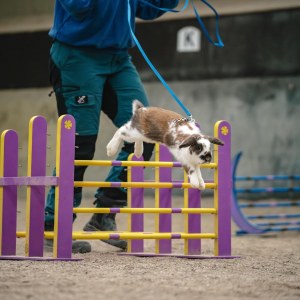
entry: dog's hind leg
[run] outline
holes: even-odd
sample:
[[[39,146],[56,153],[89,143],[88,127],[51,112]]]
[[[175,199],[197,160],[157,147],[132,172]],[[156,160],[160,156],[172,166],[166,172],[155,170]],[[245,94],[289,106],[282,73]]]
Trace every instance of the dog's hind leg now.
[[[143,152],[143,141],[142,141],[138,140],[140,141],[135,141],[134,148],[134,153],[137,158],[140,158],[142,156]]]

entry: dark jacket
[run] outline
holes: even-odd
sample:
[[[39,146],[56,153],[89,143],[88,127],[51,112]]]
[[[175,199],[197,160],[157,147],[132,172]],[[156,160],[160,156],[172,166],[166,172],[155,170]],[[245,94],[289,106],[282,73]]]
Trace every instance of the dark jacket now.
[[[88,46],[103,49],[116,49],[120,50],[130,48],[134,46],[131,36],[128,20],[128,0],[56,0],[53,26],[49,33],[52,38],[72,46]],[[134,16],[145,20],[149,20],[157,18],[165,12],[147,5],[139,0],[130,0],[131,18],[131,26],[134,31],[135,25]],[[169,8],[175,8],[178,4],[179,0],[148,0],[146,1],[158,7]]]

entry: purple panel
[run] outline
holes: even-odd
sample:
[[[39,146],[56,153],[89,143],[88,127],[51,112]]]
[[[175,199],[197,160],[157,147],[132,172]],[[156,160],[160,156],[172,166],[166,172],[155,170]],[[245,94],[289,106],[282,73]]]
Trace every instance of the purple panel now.
[[[188,217],[188,233],[201,233],[201,214],[189,214]],[[188,192],[188,207],[191,208],[200,208],[201,206],[201,191],[197,189],[189,189]],[[189,239],[188,242],[188,255],[194,255],[201,254],[201,239]]]
[[[110,212],[113,213],[120,213],[120,208],[110,208]]]
[[[143,208],[144,206],[144,189],[142,188],[132,188],[131,191],[131,207],[136,208]],[[131,214],[131,231],[134,232],[143,232],[144,230],[144,214]],[[144,180],[144,167],[132,167],[131,178],[132,182],[143,182]],[[144,240],[132,240],[131,243],[131,248],[132,252],[144,252]],[[139,159],[134,156],[132,160],[135,161],[143,161],[143,156]]]
[[[42,176],[44,177],[37,176],[39,177],[14,177],[4,178],[0,178],[0,186],[10,186],[8,185],[15,186],[27,186],[25,185],[32,186],[48,186],[57,185],[58,181],[59,180],[55,177],[47,176]]]
[[[110,234],[109,237],[111,239],[120,239],[120,234],[114,233],[112,234]]]
[[[159,191],[159,208],[172,208],[172,189],[168,188],[161,188]],[[159,232],[172,232],[172,214],[159,214]],[[172,253],[172,241],[169,239],[162,239],[158,241],[159,245],[159,253]],[[159,168],[159,174],[160,182],[172,182],[172,168]],[[160,151],[159,156],[161,162],[167,161],[168,162],[172,161],[173,159],[172,155],[166,147],[160,144],[159,151]]]
[[[20,260],[37,261],[79,261],[84,260],[81,258],[64,258],[60,259],[48,257],[35,257],[17,256],[0,256],[0,260]]]
[[[179,162],[174,162],[173,165],[175,167],[182,167],[182,164]],[[174,159],[172,158],[170,160],[171,161]],[[170,156],[172,157],[172,155]]]
[[[133,253],[119,252],[118,255],[125,256],[129,256],[148,257],[174,257],[188,259],[228,259],[241,258],[238,256],[209,256],[193,255],[189,255],[171,254],[164,254],[146,253]]]
[[[2,233],[2,244],[1,255],[16,255],[16,242],[17,220],[17,186],[3,186],[3,200]],[[3,155],[4,159],[3,164],[3,177],[14,177],[18,176],[18,137],[16,131],[10,130],[3,135],[4,143]]]
[[[28,235],[26,238],[26,244],[28,247],[28,257],[43,257],[44,227],[44,219],[45,197],[45,186],[30,186],[31,192],[29,202],[30,200],[29,224],[29,228],[26,229],[29,230]],[[32,124],[32,145],[28,145],[32,148],[31,169],[31,174],[27,174],[30,176],[46,176],[46,161],[47,127],[47,122],[43,117],[39,116],[34,118]]]
[[[178,182],[174,182],[176,183],[173,183],[173,188],[182,188],[182,186],[183,184]]]
[[[225,121],[221,121],[219,125],[218,130],[218,137],[224,142],[224,146],[219,146],[218,157],[219,158],[218,165],[218,201],[219,199],[218,206],[218,232],[219,256],[231,256],[231,201],[230,203],[231,196],[232,183],[231,170],[231,127],[229,123]]]
[[[112,166],[122,166],[122,162],[120,161],[112,161]]]
[[[173,233],[175,234],[171,234],[171,239],[181,239],[181,234],[177,234]]]
[[[60,165],[59,170],[59,202],[57,219],[58,217],[57,240],[57,258],[71,258],[72,254],[72,234],[73,212],[73,200],[74,178],[74,168],[75,146],[75,119],[70,115],[65,115],[60,117],[61,122],[61,126],[58,126],[58,130],[57,135],[60,136],[60,160],[56,162],[57,168],[58,171],[58,164]]]

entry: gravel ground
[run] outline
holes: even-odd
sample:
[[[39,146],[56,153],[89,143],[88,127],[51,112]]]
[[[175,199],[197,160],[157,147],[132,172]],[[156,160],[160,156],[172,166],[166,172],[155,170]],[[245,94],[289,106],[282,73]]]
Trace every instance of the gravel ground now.
[[[163,299],[232,299],[300,299],[300,233],[294,232],[288,232],[261,237],[257,236],[237,237],[232,235],[232,254],[241,258],[220,260],[202,259],[184,259],[172,257],[149,258],[124,256],[118,255],[119,251],[115,248],[100,241],[91,241],[92,247],[92,252],[88,254],[77,254],[73,256],[83,260],[68,262],[42,261],[0,261],[0,300],[39,299],[71,300],[81,299]],[[74,225],[74,230],[80,230],[90,216],[86,215],[80,215]],[[19,205],[18,224],[19,230],[23,228],[24,220],[24,201]],[[203,241],[203,251],[205,255],[212,255],[212,241]],[[24,255],[24,239],[17,239],[17,250],[19,255]],[[119,230],[124,230],[126,226],[126,216],[120,215],[118,219]],[[182,241],[174,240],[174,252],[182,252]],[[204,231],[212,228],[211,220],[207,217],[203,221]],[[145,219],[145,227],[150,229],[153,225],[153,216]],[[146,250],[153,251],[153,241],[148,240],[144,243]],[[174,229],[181,226],[182,220],[179,215],[174,221]],[[91,206],[91,200],[84,206]],[[209,199],[204,202],[209,206]],[[234,234],[235,228],[234,223],[232,229]]]

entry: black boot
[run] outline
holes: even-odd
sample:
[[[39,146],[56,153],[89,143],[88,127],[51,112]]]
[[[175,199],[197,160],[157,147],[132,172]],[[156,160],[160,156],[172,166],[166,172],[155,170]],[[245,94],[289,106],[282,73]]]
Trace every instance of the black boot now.
[[[87,253],[91,252],[91,244],[86,241],[72,241],[72,253]],[[45,239],[44,242],[44,250],[52,252],[53,250],[53,239]],[[45,223],[45,231],[53,231],[54,229],[54,224],[52,223]]]
[[[88,223],[87,222],[83,229],[85,231],[116,231],[117,229],[116,223],[115,219],[116,215],[114,212],[109,214],[93,214],[91,218]],[[123,207],[126,202],[122,200],[115,201],[103,195],[94,202],[97,208],[106,207]],[[123,240],[107,239],[109,240],[102,240],[102,241],[114,246],[120,248],[124,250],[127,248],[127,241]]]

